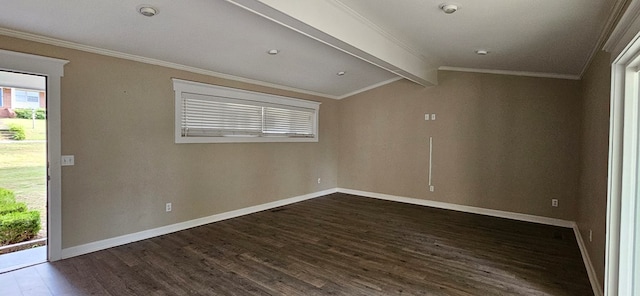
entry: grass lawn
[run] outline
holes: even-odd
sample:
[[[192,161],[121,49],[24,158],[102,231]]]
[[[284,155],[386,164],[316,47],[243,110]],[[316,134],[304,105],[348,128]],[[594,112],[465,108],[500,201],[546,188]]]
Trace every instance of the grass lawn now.
[[[46,141],[31,142],[11,141],[4,141],[0,143],[0,187],[14,191],[17,201],[21,202],[25,202],[30,210],[38,210],[41,214],[42,229],[39,236],[46,236]],[[24,126],[27,138],[25,140],[46,140],[46,120],[36,120],[36,129],[31,129],[32,124],[31,120],[25,119],[0,119],[0,127],[9,123],[18,123]]]
[[[35,120],[35,129],[34,126],[34,122],[30,119],[8,118],[0,119],[0,127],[5,127],[10,124],[18,124],[24,127],[26,138],[26,140],[46,140],[46,120]]]

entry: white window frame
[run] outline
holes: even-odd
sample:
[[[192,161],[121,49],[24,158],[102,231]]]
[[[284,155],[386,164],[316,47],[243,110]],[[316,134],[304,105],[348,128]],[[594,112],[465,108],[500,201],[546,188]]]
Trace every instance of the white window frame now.
[[[175,143],[240,143],[263,142],[318,142],[319,138],[318,132],[319,114],[319,102],[298,99],[257,92],[213,85],[178,79],[172,79],[175,96]],[[250,105],[270,104],[294,108],[314,109],[313,118],[313,137],[305,137],[271,136],[267,137],[259,136],[233,136],[189,137],[183,135],[182,127],[183,103],[184,97],[189,94],[222,98],[227,98],[235,100],[240,100]]]
[[[0,87],[0,107],[3,107],[4,101],[4,88]]]

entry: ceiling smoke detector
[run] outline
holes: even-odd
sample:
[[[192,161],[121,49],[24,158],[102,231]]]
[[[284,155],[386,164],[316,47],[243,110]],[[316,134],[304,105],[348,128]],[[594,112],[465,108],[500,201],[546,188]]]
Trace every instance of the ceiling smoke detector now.
[[[444,3],[446,4],[442,4],[439,6],[442,11],[447,14],[452,14],[456,12],[459,8],[458,5],[452,4],[448,4]]]
[[[272,49],[266,52],[270,55],[277,55],[279,52],[280,51],[276,49]]]
[[[158,10],[157,9],[150,6],[142,6],[138,7],[138,12],[144,16],[148,17],[152,17],[158,14]]]
[[[487,50],[479,49],[474,52],[478,55],[483,56],[484,56],[488,54],[489,52]]]
[[[347,73],[344,71],[340,71],[335,74],[338,76],[343,76]]]

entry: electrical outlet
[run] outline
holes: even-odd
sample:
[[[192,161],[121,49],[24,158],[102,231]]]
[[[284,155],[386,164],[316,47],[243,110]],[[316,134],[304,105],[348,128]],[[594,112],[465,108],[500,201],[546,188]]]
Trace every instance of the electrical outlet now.
[[[166,203],[165,208],[166,212],[171,212],[172,210],[172,203]]]
[[[593,234],[592,236],[592,231],[590,228],[589,233],[589,241],[592,242],[592,238]]]
[[[321,182],[321,178],[318,178],[317,181],[318,184],[322,183]]]
[[[552,207],[558,207],[558,199],[552,199]]]
[[[429,191],[432,192],[434,192],[435,188],[435,186],[431,185],[429,187]]]

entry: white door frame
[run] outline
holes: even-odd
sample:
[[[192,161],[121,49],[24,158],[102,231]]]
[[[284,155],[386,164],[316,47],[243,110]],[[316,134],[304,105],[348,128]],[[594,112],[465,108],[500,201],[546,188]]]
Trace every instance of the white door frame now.
[[[640,225],[640,112],[640,1],[632,1],[616,26],[604,47],[613,56],[611,79],[610,128],[607,209],[607,231],[605,276],[604,289],[605,295],[612,296],[623,295],[640,296]]]
[[[55,261],[61,259],[62,239],[61,182],[61,167],[60,163],[61,153],[61,121],[60,102],[61,78],[64,73],[64,66],[68,61],[64,60],[3,50],[0,50],[0,70],[12,71],[46,76],[47,86],[47,145],[48,175],[49,177],[47,203],[48,253],[47,257],[49,261]]]

